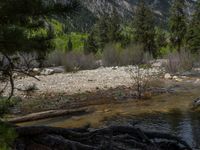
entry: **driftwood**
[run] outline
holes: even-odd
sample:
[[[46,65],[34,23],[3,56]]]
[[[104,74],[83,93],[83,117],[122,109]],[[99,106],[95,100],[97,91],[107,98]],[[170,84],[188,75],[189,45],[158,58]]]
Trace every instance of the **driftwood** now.
[[[69,110],[52,110],[43,112],[35,113],[20,117],[8,120],[8,122],[13,123],[21,123],[26,122],[39,120],[48,118],[52,118],[62,116],[72,116],[76,115],[85,114],[92,112],[92,110],[85,108],[81,108],[83,109]]]
[[[25,149],[32,150],[133,150],[137,149],[142,150],[192,150],[188,144],[177,137],[167,134],[163,133],[145,132],[139,129],[132,126],[112,126],[99,129],[92,129],[88,127],[77,129],[68,129],[49,127],[42,126],[38,127],[15,127],[18,134],[18,138],[15,142],[13,148],[15,150],[27,150]]]

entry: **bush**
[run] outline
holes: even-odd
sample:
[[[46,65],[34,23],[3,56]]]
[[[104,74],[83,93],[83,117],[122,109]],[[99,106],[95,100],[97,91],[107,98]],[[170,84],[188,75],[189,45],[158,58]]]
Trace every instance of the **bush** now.
[[[116,49],[114,45],[108,44],[110,45],[106,45],[106,47],[104,49],[102,56],[102,61],[104,66],[109,66],[107,67],[112,66],[118,66],[120,62],[120,52]]]
[[[8,150],[12,149],[8,146],[12,145],[12,144],[17,136],[15,130],[9,127],[2,122],[0,120],[0,150]]]
[[[151,98],[151,93],[146,91],[151,87],[151,83],[156,79],[157,79],[157,75],[156,73],[151,71],[150,68],[143,68],[140,66],[136,66],[134,67],[129,67],[128,70],[127,70],[130,75],[132,81],[132,85],[135,89],[137,93],[137,98],[140,99],[146,99]]]
[[[66,54],[65,57],[63,64],[65,68],[66,71],[69,72],[73,71],[91,69],[95,69],[99,67],[96,62],[95,58],[93,54],[86,55],[82,53],[80,53],[70,52]]]
[[[143,47],[142,45],[134,45],[130,46],[121,52],[120,59],[120,65],[134,65],[143,63],[144,54]]]
[[[121,50],[120,50],[114,47],[116,46],[111,45],[107,45],[104,50],[103,53],[103,65],[106,66],[119,66],[134,65],[141,64],[149,62],[150,59],[152,59],[152,56],[147,53],[146,54],[143,50],[143,46],[138,44],[134,45],[131,45],[125,49]]]
[[[168,61],[165,66],[166,70],[167,71],[171,73],[175,73],[179,72],[188,71],[192,69],[194,63],[194,59],[190,51],[187,51],[183,49],[179,52],[181,53],[175,52],[173,52],[169,54],[167,60],[168,58]]]
[[[55,51],[54,51],[51,53],[49,55],[47,59],[47,65],[48,67],[55,66],[62,66],[63,64],[64,54],[66,53],[57,50]]]

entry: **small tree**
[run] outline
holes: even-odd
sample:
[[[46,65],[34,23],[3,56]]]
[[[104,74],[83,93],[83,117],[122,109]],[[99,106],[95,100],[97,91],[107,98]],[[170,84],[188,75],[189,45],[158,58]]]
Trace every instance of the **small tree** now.
[[[180,53],[181,47],[184,43],[185,37],[187,31],[187,27],[186,20],[187,20],[186,15],[184,10],[185,8],[185,1],[181,0],[174,0],[172,4],[171,11],[169,12],[171,12],[169,20],[169,21],[170,39],[173,47],[177,49],[178,53],[179,51]]]
[[[144,45],[144,51],[148,52],[154,56],[155,57],[157,57],[157,55],[155,41],[155,21],[153,12],[146,4],[144,0],[140,0],[139,4],[136,11],[134,21],[134,39],[136,42],[141,44]]]
[[[70,36],[69,39],[67,43],[66,51],[68,52],[73,50],[73,44]]]
[[[136,67],[131,67],[128,69],[128,73],[129,73],[133,83],[132,82],[133,86],[133,89],[134,87],[137,93],[137,98],[140,99],[147,98],[147,94],[146,96],[147,91],[150,86],[151,81],[153,80],[153,76],[150,72],[149,68],[145,69],[141,68],[138,64]],[[149,99],[149,96],[148,97]]]

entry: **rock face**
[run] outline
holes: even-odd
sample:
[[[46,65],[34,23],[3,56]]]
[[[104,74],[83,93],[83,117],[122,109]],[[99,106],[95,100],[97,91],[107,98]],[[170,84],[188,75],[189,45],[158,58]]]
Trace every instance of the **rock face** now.
[[[81,2],[83,3],[83,5],[90,11],[97,16],[98,16],[104,12],[108,12],[106,13],[112,12],[112,9],[115,8],[122,17],[131,17],[134,15],[134,11],[137,7],[138,1],[140,0],[85,0]],[[157,16],[162,19],[166,19],[166,16],[168,16],[170,7],[171,7],[172,1],[173,0],[164,0],[166,1],[160,0],[145,0],[145,2],[151,6]],[[185,0],[188,7],[186,10],[190,15],[193,9],[193,5],[195,0]]]

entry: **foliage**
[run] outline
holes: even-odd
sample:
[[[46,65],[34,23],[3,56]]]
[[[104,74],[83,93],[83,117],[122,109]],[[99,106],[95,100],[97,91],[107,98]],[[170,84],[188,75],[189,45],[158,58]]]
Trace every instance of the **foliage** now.
[[[84,53],[86,54],[95,53],[93,54],[97,53],[98,49],[98,44],[94,31],[91,31],[91,32],[88,36],[87,40],[85,40],[84,45]]]
[[[104,14],[104,15],[100,17],[99,21],[97,23],[98,32],[99,42],[98,40],[99,44],[99,48],[102,50],[109,41],[109,34],[108,36],[109,28],[109,16],[108,14]]]
[[[147,91],[150,86],[150,84],[153,79],[153,75],[151,74],[150,73],[150,69],[148,68],[143,69],[142,67],[138,66],[134,67],[129,67],[129,69],[127,70],[130,75],[130,76],[132,80],[132,86],[136,89],[137,93],[137,98],[140,99],[146,98],[150,98],[151,97],[148,93],[148,97],[147,95]]]
[[[67,43],[66,51],[72,51],[73,49],[73,44],[71,38],[72,37],[70,37]]]
[[[135,32],[134,33],[134,41],[139,43],[143,45],[144,45],[144,51],[147,52],[151,53],[154,57],[154,58],[157,57],[156,47],[155,42],[155,21],[154,17],[153,12],[146,4],[144,0],[141,0],[138,6],[135,14],[134,23]]]
[[[162,56],[161,52],[162,54],[161,50],[162,48],[167,46],[168,42],[167,44],[167,39],[165,31],[162,31],[164,30],[160,28],[156,28],[156,34],[155,38],[156,46],[158,51],[158,55],[161,56]]]
[[[104,49],[103,52],[102,57],[103,65],[106,66],[118,66],[119,64],[120,53],[118,49],[116,49],[115,45],[111,44],[107,44]]]
[[[67,72],[71,72],[81,70],[88,70],[97,68],[98,66],[96,62],[95,58],[93,54],[86,55],[82,53],[81,53],[70,52],[65,55],[64,54],[63,64],[65,68],[65,69]]]
[[[180,53],[181,47],[182,46],[183,46],[185,38],[185,37],[187,30],[186,18],[185,9],[185,1],[181,0],[174,0],[171,9],[170,13],[171,12],[169,20],[169,24],[170,38],[172,46],[175,47]]]
[[[66,49],[66,41],[69,41],[70,37],[72,42],[73,48],[73,50],[78,51],[82,50],[84,47],[84,42],[87,37],[87,34],[83,33],[79,33],[73,32],[69,34],[63,34],[59,36],[54,39],[55,47],[56,50],[65,51]]]
[[[191,55],[190,51],[185,51],[187,50],[183,49],[179,52],[173,52],[168,55],[168,61],[166,65],[165,66],[166,70],[171,73],[175,73],[179,72],[188,71],[192,69],[194,62],[194,58],[192,54]]]
[[[194,53],[199,53],[200,49],[200,1],[197,0],[196,2],[195,13],[194,12],[193,17],[189,25],[187,37],[187,43],[189,47],[190,50]]]
[[[146,54],[143,50],[143,45],[135,44],[133,44],[126,47],[128,48],[117,48],[116,45],[112,44],[107,44],[105,48],[102,55],[103,55],[102,57],[103,65],[106,66],[120,66],[133,65],[142,64],[149,60],[146,59],[150,59],[150,57],[146,57],[144,56],[148,56],[146,51]]]
[[[11,144],[13,143],[17,136],[17,134],[16,134],[14,129],[10,127],[9,127],[2,122],[0,120],[0,149],[3,150],[10,150],[11,148]]]
[[[121,40],[121,22],[120,17],[118,13],[114,7],[113,10],[109,19],[109,29],[108,33],[109,41],[107,42],[117,42]]]
[[[50,66],[64,66],[66,71],[69,72],[77,71],[79,70],[94,69],[100,66],[96,63],[96,59],[94,55],[95,54],[85,54],[82,52],[76,52],[72,51],[68,52],[54,51],[53,53],[49,54],[49,57],[47,59],[47,64]]]

